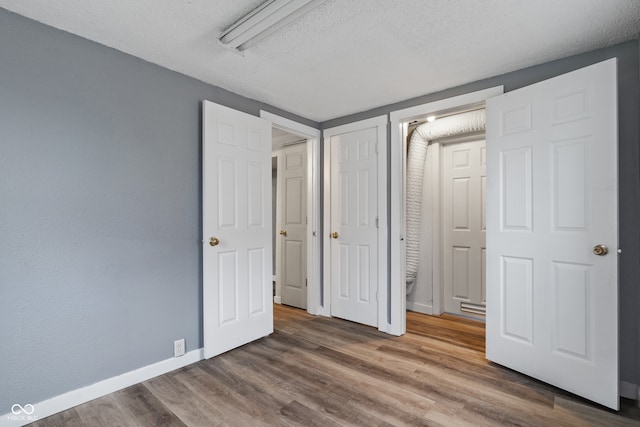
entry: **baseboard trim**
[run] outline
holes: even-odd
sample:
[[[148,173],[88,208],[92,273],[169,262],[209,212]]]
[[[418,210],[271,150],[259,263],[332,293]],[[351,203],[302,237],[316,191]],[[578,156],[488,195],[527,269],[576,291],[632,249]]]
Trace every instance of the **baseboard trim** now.
[[[174,357],[149,365],[125,373],[54,397],[37,403],[33,404],[34,412],[29,415],[22,414],[16,415],[10,412],[1,416],[0,421],[0,427],[5,426],[15,427],[25,425],[106,395],[183,367],[204,359],[204,350],[200,348],[189,352],[180,357]],[[26,405],[26,402],[21,405]]]
[[[419,303],[407,301],[406,304],[406,309],[410,311],[418,312],[424,314],[432,315],[433,313],[433,307],[430,305]]]
[[[273,301],[276,304],[281,304],[281,297],[279,296],[274,296]]]
[[[619,395],[622,397],[634,400],[638,400],[640,396],[640,390],[638,385],[620,380],[619,385]]]

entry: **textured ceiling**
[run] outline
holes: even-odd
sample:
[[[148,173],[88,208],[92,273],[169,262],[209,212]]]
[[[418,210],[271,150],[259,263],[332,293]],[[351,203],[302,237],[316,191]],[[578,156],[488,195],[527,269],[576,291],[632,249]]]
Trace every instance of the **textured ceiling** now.
[[[256,0],[0,0],[1,7],[245,96],[259,100],[316,121],[323,121],[556,59],[633,39],[640,30],[640,0],[328,0],[290,25],[252,47],[241,56],[218,45],[217,37],[220,32],[263,1]]]

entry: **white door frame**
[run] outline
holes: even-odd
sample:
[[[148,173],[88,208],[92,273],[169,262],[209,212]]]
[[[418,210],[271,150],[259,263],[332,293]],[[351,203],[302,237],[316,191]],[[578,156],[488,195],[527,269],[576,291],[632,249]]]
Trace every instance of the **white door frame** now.
[[[406,233],[404,217],[405,213],[405,173],[406,151],[406,136],[407,124],[414,120],[423,118],[432,113],[458,109],[465,106],[482,102],[491,97],[504,94],[504,86],[494,87],[401,110],[390,112],[391,135],[390,144],[390,177],[391,181],[390,202],[391,206],[390,229],[390,264],[391,290],[389,296],[391,300],[390,311],[390,321],[387,332],[394,335],[403,335],[406,331],[406,294],[405,271],[405,250],[404,237]],[[437,294],[440,299],[439,286],[434,286],[434,302]],[[441,243],[435,242],[437,249]]]
[[[390,295],[387,294],[388,260],[387,191],[387,132],[388,116],[384,115],[323,130],[324,148],[324,192],[323,196],[324,204],[323,220],[324,226],[323,242],[324,246],[324,260],[330,260],[330,238],[329,233],[331,224],[330,181],[331,153],[330,146],[327,142],[331,136],[373,127],[377,127],[378,155],[378,191],[378,282],[377,286],[378,302],[378,330],[389,333],[388,312],[387,308]],[[324,288],[324,305],[322,315],[331,316],[331,285],[330,280],[326,280]],[[324,262],[323,269],[325,278],[331,278],[331,267],[330,262]]]
[[[275,128],[299,135],[307,139],[307,213],[308,219],[306,235],[307,241],[307,276],[308,280],[307,293],[307,312],[314,315],[324,314],[321,296],[322,289],[320,277],[321,269],[321,254],[319,233],[320,201],[319,181],[320,159],[320,142],[321,134],[320,130],[302,124],[260,109],[260,117],[270,121]]]

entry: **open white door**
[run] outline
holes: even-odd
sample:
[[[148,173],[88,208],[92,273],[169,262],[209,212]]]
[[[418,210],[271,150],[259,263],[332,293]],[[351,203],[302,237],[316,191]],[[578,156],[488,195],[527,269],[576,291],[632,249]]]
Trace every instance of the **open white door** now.
[[[487,100],[487,358],[491,360],[614,409],[618,409],[618,337],[617,218],[617,101],[616,60],[613,59]]]
[[[307,150],[306,143],[300,143],[295,145],[283,147],[281,156],[283,164],[278,166],[278,198],[280,217],[278,242],[280,253],[280,260],[279,271],[281,283],[281,303],[303,309],[307,309],[307,244],[306,240],[307,222],[307,182]]]
[[[271,125],[269,121],[204,100],[203,105],[203,290],[204,356],[209,358],[269,334],[273,332],[272,275],[271,196]]]

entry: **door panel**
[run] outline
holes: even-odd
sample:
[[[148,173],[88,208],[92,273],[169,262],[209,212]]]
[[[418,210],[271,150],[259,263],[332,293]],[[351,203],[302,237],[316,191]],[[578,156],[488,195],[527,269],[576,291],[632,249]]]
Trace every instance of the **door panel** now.
[[[617,100],[616,63],[613,59],[487,100],[487,152],[489,168],[487,178],[487,358],[612,408],[618,409],[618,378],[617,177]],[[598,243],[608,246],[610,252],[599,257],[593,250]]]
[[[203,293],[204,347],[205,357],[209,358],[271,333],[273,329],[273,308],[271,304],[271,184],[271,126],[270,122],[204,100],[203,107]]]
[[[485,258],[483,254],[486,247],[486,224],[484,186],[486,175],[485,140],[470,141],[446,144],[443,148],[442,168],[443,172],[443,206],[444,228],[443,232],[444,300],[445,312],[472,315],[480,315],[484,312],[485,294],[483,275]]]
[[[280,187],[281,218],[280,230],[285,232],[278,235],[281,254],[280,260],[281,300],[283,304],[305,309],[307,308],[307,287],[306,264],[307,244],[306,240],[307,198],[307,161],[306,157],[307,149],[306,142],[282,148],[283,167],[278,171]]]
[[[331,315],[373,326],[378,325],[378,311],[376,295],[378,279],[377,275],[378,231],[376,227],[377,207],[377,156],[376,149],[378,130],[375,127],[331,136],[328,142],[330,146],[330,202],[331,229],[327,232],[336,233],[330,244],[331,258]]]

